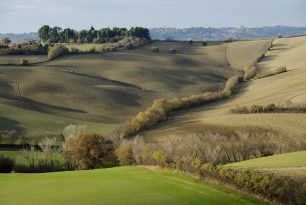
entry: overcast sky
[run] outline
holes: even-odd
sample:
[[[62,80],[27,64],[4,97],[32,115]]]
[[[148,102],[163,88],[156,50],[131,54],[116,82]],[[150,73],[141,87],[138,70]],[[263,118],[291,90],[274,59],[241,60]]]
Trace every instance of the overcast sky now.
[[[53,26],[57,25],[63,28],[67,27],[74,28],[78,30],[92,26],[96,28],[117,26],[128,27],[132,26],[155,27],[177,27],[181,28],[186,27],[227,27],[232,26],[237,27],[241,25],[248,27],[270,26],[275,25],[302,26],[306,26],[306,0],[0,0],[0,33],[15,32],[19,33],[24,32],[37,31],[40,26],[47,24]]]

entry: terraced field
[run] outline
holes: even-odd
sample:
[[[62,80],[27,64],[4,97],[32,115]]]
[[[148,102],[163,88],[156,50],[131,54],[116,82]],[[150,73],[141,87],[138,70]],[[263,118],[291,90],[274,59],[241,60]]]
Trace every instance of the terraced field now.
[[[293,38],[284,38],[276,39],[273,44],[273,48],[269,51],[264,59],[258,65],[260,72],[264,72],[270,69],[274,69],[281,66],[286,66],[288,72],[264,78],[243,83],[238,92],[230,98],[225,100],[200,107],[187,110],[176,113],[165,122],[158,125],[154,128],[142,133],[148,140],[155,140],[166,137],[168,135],[190,133],[196,129],[194,127],[212,129],[216,128],[220,129],[238,129],[245,128],[262,129],[276,131],[284,134],[289,137],[295,135],[306,136],[306,113],[276,113],[254,114],[242,115],[244,114],[233,114],[230,110],[238,106],[266,105],[272,103],[282,106],[300,106],[305,104],[306,100],[306,85],[305,81],[306,73],[306,60],[304,56],[306,48],[306,37],[295,37]],[[234,56],[240,56],[235,54]]]
[[[2,204],[11,205],[33,205],[37,204],[41,205],[84,204],[105,204],[120,205],[124,204],[143,205],[159,204],[160,205],[184,205],[189,204],[198,205],[202,204],[245,205],[268,204],[259,200],[238,193],[234,191],[230,191],[224,188],[194,179],[184,174],[167,171],[154,171],[140,167],[119,167],[110,169],[83,171],[64,172],[43,174],[14,174],[10,175],[0,174],[0,200]],[[18,192],[18,197],[15,196]]]

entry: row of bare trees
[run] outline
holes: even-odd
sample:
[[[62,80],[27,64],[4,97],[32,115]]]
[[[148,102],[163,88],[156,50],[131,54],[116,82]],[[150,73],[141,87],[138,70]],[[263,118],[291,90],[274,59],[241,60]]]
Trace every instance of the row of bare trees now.
[[[123,164],[131,164],[132,161],[135,164],[157,164],[156,160],[153,157],[154,153],[157,152],[164,156],[165,161],[164,163],[180,165],[182,163],[182,159],[187,160],[187,158],[193,159],[197,159],[204,163],[222,164],[241,161],[261,157],[269,156],[275,154],[302,150],[306,149],[306,136],[296,137],[289,137],[271,132],[263,132],[253,133],[245,131],[238,131],[234,134],[228,135],[208,132],[204,133],[192,134],[185,136],[170,136],[162,142],[150,143],[145,143],[142,137],[138,136],[131,140],[126,140],[121,143],[116,152],[119,160]]]

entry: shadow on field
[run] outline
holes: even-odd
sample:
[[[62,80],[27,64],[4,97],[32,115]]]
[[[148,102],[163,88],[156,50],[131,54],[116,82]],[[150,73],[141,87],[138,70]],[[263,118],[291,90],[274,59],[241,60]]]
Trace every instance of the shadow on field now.
[[[24,131],[25,130],[21,127],[20,126],[18,122],[4,117],[0,116],[0,132],[2,131],[6,131],[13,130],[17,132],[18,133],[23,133]]]

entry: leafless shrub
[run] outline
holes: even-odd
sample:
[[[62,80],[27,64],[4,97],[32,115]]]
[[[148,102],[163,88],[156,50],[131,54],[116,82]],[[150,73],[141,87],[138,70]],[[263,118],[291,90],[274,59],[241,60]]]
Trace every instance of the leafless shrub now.
[[[67,126],[64,129],[64,134],[65,138],[76,137],[80,135],[85,133],[87,128],[86,126],[82,125],[75,124],[71,124]]]
[[[67,48],[62,45],[57,44],[49,48],[48,53],[48,59],[51,60],[52,60],[68,53],[69,52]]]
[[[20,65],[28,65],[29,63],[29,61],[23,58],[21,59],[20,60]]]
[[[159,47],[151,47],[151,51],[155,53],[158,53],[159,51]]]
[[[176,54],[177,52],[177,50],[173,48],[169,48],[169,53],[172,54]]]

